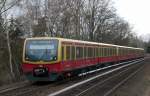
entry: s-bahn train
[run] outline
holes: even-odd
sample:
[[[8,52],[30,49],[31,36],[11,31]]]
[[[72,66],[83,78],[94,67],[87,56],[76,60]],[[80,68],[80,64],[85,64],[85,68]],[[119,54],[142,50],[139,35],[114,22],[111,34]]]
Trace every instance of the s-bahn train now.
[[[92,42],[77,40],[67,39],[63,38],[47,37],[37,37],[33,38],[28,38],[25,40],[23,52],[23,61],[22,68],[23,72],[29,81],[54,81],[60,78],[65,78],[69,76],[72,76],[77,75],[90,70],[99,68],[108,65],[135,59],[142,58],[144,57],[144,49],[140,48],[135,48],[131,47],[121,46],[109,44]]]

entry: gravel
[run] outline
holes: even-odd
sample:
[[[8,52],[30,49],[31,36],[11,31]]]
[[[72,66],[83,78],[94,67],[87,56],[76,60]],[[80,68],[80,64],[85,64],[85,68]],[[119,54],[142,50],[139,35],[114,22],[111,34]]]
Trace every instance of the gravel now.
[[[113,96],[150,96],[150,58],[147,58],[144,63],[145,63],[144,68],[140,71],[134,76],[119,88],[114,92],[112,92],[114,93],[110,95]]]

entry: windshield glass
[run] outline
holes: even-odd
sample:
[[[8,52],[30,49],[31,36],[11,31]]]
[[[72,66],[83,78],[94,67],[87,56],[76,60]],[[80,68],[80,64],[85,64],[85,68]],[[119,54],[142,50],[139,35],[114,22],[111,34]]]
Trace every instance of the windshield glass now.
[[[47,61],[45,62],[52,61],[56,61],[57,59],[58,42],[58,40],[52,39],[50,40],[29,40],[26,42],[25,51],[25,60],[30,61]]]

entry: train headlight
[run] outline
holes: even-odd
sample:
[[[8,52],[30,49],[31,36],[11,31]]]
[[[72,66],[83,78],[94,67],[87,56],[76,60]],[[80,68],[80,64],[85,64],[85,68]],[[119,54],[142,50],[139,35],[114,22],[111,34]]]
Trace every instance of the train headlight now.
[[[43,65],[39,65],[39,67],[43,67]]]

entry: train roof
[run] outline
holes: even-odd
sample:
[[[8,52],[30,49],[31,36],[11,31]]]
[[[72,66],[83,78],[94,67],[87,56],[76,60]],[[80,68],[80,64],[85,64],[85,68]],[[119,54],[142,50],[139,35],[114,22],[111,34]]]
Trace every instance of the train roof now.
[[[57,39],[63,41],[68,41],[80,43],[85,43],[99,45],[111,46],[115,47],[124,48],[134,49],[145,50],[142,48],[138,48],[125,46],[116,45],[112,44],[102,43],[93,42],[89,41],[77,40],[64,38],[52,37],[34,37],[30,38],[26,38],[26,40],[39,39]]]

